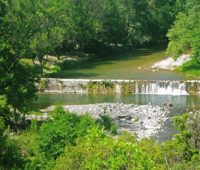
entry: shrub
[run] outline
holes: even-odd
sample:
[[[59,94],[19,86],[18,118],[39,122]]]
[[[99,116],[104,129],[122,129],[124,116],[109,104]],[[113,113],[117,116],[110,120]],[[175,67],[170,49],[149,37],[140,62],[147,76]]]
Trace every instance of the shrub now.
[[[55,169],[148,169],[153,168],[153,163],[146,157],[144,153],[139,150],[137,145],[133,143],[126,142],[120,139],[114,140],[113,138],[106,136],[106,134],[103,130],[98,127],[94,127],[89,130],[87,135],[83,138],[79,138],[76,146],[70,147],[66,146],[65,153],[57,160],[56,164]]]
[[[102,124],[100,124],[104,126],[106,130],[110,130],[112,125],[111,120],[112,119],[108,116],[104,114],[105,115],[100,115],[101,121]]]
[[[116,124],[112,124],[111,128],[111,132],[113,135],[117,135],[117,125]]]
[[[53,116],[53,120],[51,119],[47,120],[47,122],[42,124],[42,125],[39,131],[39,137],[37,140],[38,146],[38,150],[39,168],[51,168],[55,165],[55,161],[64,151],[65,146],[72,146],[76,145],[76,139],[79,137],[83,136],[87,133],[87,129],[94,125],[94,121],[87,115],[79,116],[65,112],[61,106],[57,106],[51,115]]]
[[[5,129],[3,121],[3,118],[0,117],[0,169],[23,169],[25,164],[25,162],[23,158],[22,157],[22,153],[20,151],[19,147],[14,139],[10,139],[7,135],[4,134],[4,129]]]

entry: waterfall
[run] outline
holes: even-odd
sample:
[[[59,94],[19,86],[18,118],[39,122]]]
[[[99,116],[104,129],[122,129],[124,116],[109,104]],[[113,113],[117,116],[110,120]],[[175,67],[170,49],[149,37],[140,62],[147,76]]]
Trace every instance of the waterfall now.
[[[139,88],[137,80],[135,83],[135,94],[139,94]]]
[[[116,84],[116,94],[120,94],[121,92],[121,86],[118,84]]]
[[[140,81],[140,82],[141,85],[139,87],[138,82],[135,82],[135,94],[148,94],[165,95],[189,95],[187,91],[186,90],[186,84],[185,82],[175,81]]]
[[[178,80],[174,81],[166,80],[115,80],[112,79],[110,80],[96,79],[98,80],[78,79],[61,79],[50,78],[42,80],[46,82],[46,83],[45,87],[40,87],[41,85],[39,84],[37,85],[40,90],[44,92],[53,93],[79,93],[112,94],[146,94],[167,95],[200,95],[200,81],[198,80]]]

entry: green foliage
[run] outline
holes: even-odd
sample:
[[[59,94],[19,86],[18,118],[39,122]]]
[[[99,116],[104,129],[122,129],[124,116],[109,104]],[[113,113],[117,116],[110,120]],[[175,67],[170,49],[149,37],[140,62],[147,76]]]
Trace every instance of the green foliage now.
[[[124,132],[120,135],[116,136],[111,136],[103,129],[99,126],[87,115],[79,116],[71,114],[65,112],[62,107],[57,106],[51,114],[53,117],[45,122],[39,128],[37,120],[32,120],[30,130],[27,130],[18,137],[18,143],[21,147],[26,165],[22,164],[27,169],[108,169],[106,168],[113,169],[196,169],[200,168],[199,139],[199,123],[200,119],[198,114],[192,115],[184,115],[181,117],[175,117],[175,123],[178,127],[179,133],[175,135],[175,139],[163,143],[157,142],[153,139],[147,139],[145,138],[138,141],[135,135]],[[17,161],[14,158],[13,161]]]
[[[102,115],[100,115],[101,120],[100,121],[100,125],[104,127],[104,129],[109,131],[114,135],[118,134],[117,133],[117,124],[113,123],[112,124],[112,119],[107,115],[106,114],[106,108],[104,108],[104,114]]]
[[[200,59],[200,26],[199,22],[200,18],[200,1],[197,1],[187,0],[185,4],[186,5],[183,5],[184,10],[180,13],[177,16],[173,26],[172,27],[169,31],[167,35],[170,41],[168,45],[168,50],[167,48],[168,53],[172,55],[176,58],[181,54],[188,50],[189,50],[191,55],[192,61],[189,62],[181,67],[180,70],[186,73],[187,74],[197,76],[196,71],[197,73],[199,69]]]
[[[26,161],[26,169],[35,169],[37,163],[35,163],[39,160],[37,160],[38,150],[37,138],[39,138],[38,131],[38,124],[37,120],[32,120],[31,123],[30,129],[27,129],[20,134],[17,140],[18,144],[20,145],[23,156]]]
[[[98,48],[109,46],[121,46],[134,48],[152,42],[156,43],[166,41],[165,35],[171,24],[174,20],[176,15],[180,10],[184,10],[179,0],[174,1],[174,0],[161,1],[157,0],[145,0],[141,1],[133,0],[109,0],[111,1],[103,0],[90,0],[86,1],[82,0],[66,1],[63,0],[59,1],[48,0],[42,1],[38,0],[34,1],[15,0],[8,3],[2,0],[2,13],[4,25],[7,25],[4,30],[5,36],[15,47],[15,51],[17,51],[24,57],[33,59],[37,58],[40,63],[41,67],[43,67],[44,56],[51,53],[55,54],[64,47],[69,50],[75,51],[78,50],[86,50],[92,52],[100,52],[104,50]],[[9,9],[5,7],[9,5]]]
[[[106,136],[105,132],[98,128],[98,127],[90,129],[87,135],[82,138],[78,138],[76,145],[72,147],[66,146],[64,154],[60,156],[57,160],[55,169],[103,169],[101,168],[119,169],[123,168],[128,169],[152,169],[150,168],[157,169],[198,169],[200,166],[199,162],[200,158],[199,153],[195,148],[195,143],[199,150],[199,143],[196,142],[199,140],[199,133],[198,124],[200,118],[186,115],[181,116],[183,117],[175,117],[175,123],[178,127],[180,133],[176,135],[174,140],[163,143],[156,142],[152,139],[142,139],[141,141],[137,141],[135,137],[127,133],[124,133],[115,140],[110,137]],[[193,142],[190,142],[194,134],[195,135]],[[189,119],[189,125],[187,122]],[[193,130],[192,134],[190,130]]]
[[[51,119],[47,120],[47,122],[42,124],[38,133],[39,136],[36,141],[38,145],[38,158],[37,162],[40,162],[36,165],[40,168],[51,168],[55,165],[55,161],[64,151],[65,146],[72,146],[76,144],[76,139],[87,134],[87,129],[89,129],[93,124],[94,126],[94,121],[86,115],[80,116],[79,116],[65,112],[61,106],[57,106],[53,112],[51,113],[53,120]]]
[[[195,113],[191,114],[187,116],[186,129],[188,132],[192,134],[191,138],[190,138],[188,143],[189,143],[192,148],[195,148],[200,154],[200,132],[199,134],[200,128],[200,117],[199,113]]]
[[[122,47],[126,49],[139,47],[151,43],[166,42],[166,32],[171,27],[167,35],[170,41],[168,48],[168,53],[172,54],[175,58],[187,50],[191,50],[192,60],[184,65],[181,69],[187,71],[192,68],[199,71],[200,59],[200,26],[199,22],[200,16],[200,1],[188,0],[145,0],[141,1],[135,0],[72,0],[34,0],[0,0],[0,112],[0,116],[8,123],[10,119],[22,113],[27,113],[31,108],[31,103],[34,99],[37,90],[34,85],[39,74],[43,75],[43,68],[55,73],[61,70],[59,65],[51,66],[46,64],[45,55],[56,55],[63,50],[72,51],[84,51],[94,53],[102,52],[106,49]],[[79,116],[67,113],[60,107],[56,107],[49,118],[39,127],[37,120],[32,120],[31,126],[17,137],[17,141],[7,135],[10,131],[5,132],[4,125],[0,120],[0,169],[52,169],[56,165],[55,169],[153,169],[191,169],[200,168],[199,143],[199,115],[185,115],[175,118],[175,123],[178,127],[179,131],[174,140],[163,143],[158,143],[153,140],[145,139],[137,141],[135,136],[125,133],[117,137],[111,137],[87,115]],[[107,89],[108,93],[112,93],[115,88],[111,82],[106,82],[99,86],[90,82],[89,91],[101,92]],[[101,115],[102,124],[106,130],[110,130],[113,134],[117,134],[117,126],[111,123],[111,119],[105,115]],[[32,67],[23,60],[29,58],[35,63],[35,58],[39,62],[41,71],[39,72],[37,67]],[[75,67],[76,63],[70,62],[66,67]],[[45,80],[41,86],[46,86]],[[22,153],[18,151],[20,146]],[[126,91],[126,85],[123,90]]]
[[[1,102],[1,106],[0,116],[3,116],[7,122],[11,117],[11,108],[14,110],[12,116],[12,117],[16,117],[18,112],[24,113],[32,107],[31,105],[32,101],[36,98],[35,93],[37,90],[34,84],[37,80],[35,79],[37,74],[37,72],[32,68],[25,64],[20,63],[19,60],[18,56],[12,51],[12,47],[8,44],[4,43],[0,44],[0,77],[1,77],[0,81],[0,85],[1,91],[0,90]]]
[[[175,125],[178,126],[179,133],[175,135],[175,140],[168,142],[164,145],[164,157],[168,167],[176,167],[177,169],[183,167],[187,169],[186,167],[198,167],[199,165],[199,158],[200,160],[199,154],[197,150],[193,145],[192,147],[190,140],[192,139],[193,133],[187,127],[187,123],[188,119],[190,116],[184,113],[182,117],[176,117],[174,118],[175,122]]]
[[[190,75],[198,77],[200,76],[200,64],[199,64],[195,61],[193,60],[191,60],[185,63],[181,66],[179,68],[180,71],[188,75]]]
[[[3,118],[1,116],[0,119],[0,169],[23,169],[25,162],[22,157],[22,152],[21,154],[20,149],[15,140],[10,139],[4,132],[5,127],[3,122]]]
[[[173,26],[172,27],[169,31],[167,35],[170,41],[168,47],[168,53],[172,54],[175,58],[179,55],[185,52],[185,50],[191,49],[192,50],[193,58],[197,63],[199,63],[200,53],[199,55],[200,48],[199,44],[200,40],[200,27],[199,23],[200,15],[199,9],[200,4],[199,1],[187,1],[186,6],[185,5],[186,10],[178,14],[175,21]]]
[[[105,115],[100,115],[101,120],[102,122],[102,126],[104,126],[106,130],[110,130],[111,128],[112,123],[111,122],[111,118],[109,116]]]
[[[110,130],[113,135],[117,135],[117,124],[113,124],[112,123],[111,128]]]
[[[139,117],[138,117],[133,121],[138,122],[139,122]]]
[[[43,91],[48,85],[48,80],[46,79],[41,79],[39,82],[39,87],[40,91]]]
[[[76,65],[75,63],[64,64],[60,67],[56,62],[54,67],[46,64],[47,60],[44,56],[52,55],[56,56],[65,51],[69,52],[80,51],[90,53],[94,53],[102,55],[104,53],[113,52],[113,49],[119,48],[128,49],[136,48],[150,44],[156,44],[167,41],[166,35],[167,31],[171,26],[178,12],[183,12],[192,7],[192,11],[198,11],[198,3],[187,0],[187,4],[184,0],[167,0],[163,1],[157,0],[145,0],[141,1],[135,0],[100,0],[72,0],[38,0],[34,1],[16,0],[11,1],[4,0],[0,1],[1,6],[0,19],[0,26],[1,42],[6,43],[11,46],[11,51],[16,55],[18,59],[27,58],[31,59],[33,63],[40,66],[40,73],[44,76],[43,69],[46,68],[45,73],[50,74],[60,73],[61,67],[69,66],[72,67]],[[185,49],[179,49],[188,45],[184,40],[178,47],[178,53]],[[169,45],[170,51],[177,54],[177,50],[174,49],[174,45]],[[191,43],[194,48],[200,49],[197,41]],[[184,27],[179,36],[186,36]],[[199,34],[197,26],[192,33]],[[196,16],[187,20],[190,24]],[[170,43],[173,35],[169,34]],[[196,53],[194,56],[200,55]]]
[[[65,152],[57,161],[55,169],[108,169],[106,168],[113,169],[149,169],[153,167],[153,163],[141,152],[136,144],[125,142],[119,139],[115,140],[110,137],[107,137],[104,131],[103,131],[97,127],[93,127],[93,128],[89,130],[86,136],[77,140],[77,145],[72,147],[66,147]]]
[[[177,19],[174,24],[174,25],[169,31],[167,35],[168,36],[170,41],[168,45],[168,53],[173,54],[174,57],[176,58],[186,50],[191,48],[190,41],[191,39],[189,35],[192,27],[196,21],[190,18],[185,14],[183,13],[179,13],[178,17],[177,15]]]
[[[4,28],[5,33],[3,37],[4,41],[9,43],[12,47],[14,52],[19,56],[25,58],[30,58],[34,61],[36,57],[40,63],[41,69],[41,73],[43,74],[44,61],[44,56],[50,53],[55,53],[57,47],[60,47],[63,41],[64,29],[63,25],[65,18],[61,13],[62,7],[60,3],[54,3],[54,1],[42,1],[38,0],[34,1],[14,0],[10,2],[9,7],[6,14],[2,20],[5,26]]]
[[[139,149],[140,147],[141,149],[145,154],[146,152],[146,155],[149,159],[153,161],[156,168],[159,169],[166,169],[167,167],[166,168],[166,163],[165,158],[163,153],[164,147],[162,144],[162,143],[157,142],[153,139],[149,139],[145,138],[138,142]],[[167,150],[170,152],[171,152],[171,150]]]

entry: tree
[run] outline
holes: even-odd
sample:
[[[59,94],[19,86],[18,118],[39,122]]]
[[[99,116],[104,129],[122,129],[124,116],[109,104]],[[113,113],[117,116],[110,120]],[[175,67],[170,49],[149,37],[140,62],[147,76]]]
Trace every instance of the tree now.
[[[21,24],[16,22],[14,26],[14,20],[11,19],[14,17],[11,1],[1,1],[1,9],[3,9],[0,18],[0,28],[1,32],[0,41],[0,89],[1,87],[0,95],[1,107],[0,116],[3,116],[6,122],[12,118],[16,118],[19,113],[24,113],[31,108],[31,104],[35,97],[35,93],[37,89],[34,84],[37,80],[38,73],[35,68],[25,64],[21,62],[22,56],[26,54],[27,49],[26,48],[26,39],[25,33],[28,30],[24,29],[22,33],[22,29],[24,25],[19,25]],[[16,11],[18,8],[18,4],[14,4],[16,5]],[[25,25],[27,23],[20,23]]]
[[[0,84],[1,92],[0,90],[1,102],[1,107],[0,116],[3,116],[7,122],[11,117],[17,117],[17,113],[24,113],[31,108],[31,101],[33,101],[35,97],[35,93],[37,89],[34,84],[36,81],[36,73],[37,73],[34,69],[27,65],[20,63],[18,55],[14,52],[11,46],[5,43],[0,43]]]
[[[19,147],[14,139],[10,139],[4,132],[5,128],[4,122],[0,116],[0,169],[24,169],[25,161],[23,160],[21,150],[20,152]]]
[[[6,24],[8,29],[6,33],[8,33],[7,40],[8,38],[9,43],[13,46],[13,50],[22,58],[32,58],[33,62],[36,57],[40,63],[41,69],[41,74],[43,75],[44,60],[44,56],[50,54],[55,53],[55,48],[61,47],[63,40],[63,35],[65,31],[64,29],[65,15],[63,15],[63,11],[61,9],[61,2],[47,1],[42,1],[38,0],[34,1],[28,0],[29,1],[19,0],[13,0],[9,6],[6,16],[4,17],[4,21]]]
[[[47,169],[55,167],[56,159],[64,152],[65,146],[72,146],[76,145],[76,140],[78,137],[82,137],[87,134],[87,130],[94,126],[95,124],[94,120],[87,115],[78,116],[74,114],[70,114],[67,112],[65,112],[61,106],[56,106],[55,110],[51,113],[53,120],[51,119],[47,120],[47,122],[42,124],[38,132],[39,136],[36,140],[36,142],[38,146],[38,154],[36,158],[36,164],[30,165],[34,167],[35,166],[41,169],[47,168]]]
[[[200,17],[200,12],[195,12],[191,10],[188,14],[183,13],[179,13],[174,24],[170,30],[169,31],[167,35],[170,41],[168,45],[168,50],[167,48],[168,53],[173,55],[176,58],[187,50],[192,50],[193,55],[192,56],[195,62],[200,63],[200,45],[199,47],[200,39],[200,27],[199,23]]]
[[[81,138],[78,138],[76,146],[66,146],[64,154],[59,157],[56,161],[55,169],[150,169],[154,167],[153,162],[138,148],[137,144],[125,141],[119,137],[118,139],[113,139],[112,137],[108,137],[104,131],[98,127],[94,126],[88,130],[88,134]]]

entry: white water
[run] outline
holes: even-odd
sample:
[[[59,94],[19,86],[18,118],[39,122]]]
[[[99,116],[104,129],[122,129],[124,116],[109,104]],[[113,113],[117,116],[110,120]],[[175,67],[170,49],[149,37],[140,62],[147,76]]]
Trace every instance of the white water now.
[[[127,87],[135,90],[134,91],[130,90],[135,94],[146,94],[167,95],[187,95],[191,94],[200,95],[200,81],[198,80],[183,81],[183,80],[172,81],[168,80],[118,80],[110,79],[112,80],[108,80],[113,83],[116,87],[115,92],[117,93],[115,94],[120,94],[124,83],[128,83],[126,89]],[[87,80],[78,79],[74,80],[70,79],[48,79],[48,85],[49,86],[45,87],[44,92],[65,93],[83,93],[87,94],[88,92],[88,83],[91,82],[104,82],[106,81],[101,79],[93,80]],[[135,87],[130,87],[130,86],[134,86]]]
[[[176,67],[180,66],[187,62],[187,61],[191,60],[190,55],[186,54],[188,55],[185,54],[183,55],[182,55],[175,60],[171,57],[168,58],[159,62],[156,63],[151,67],[154,68],[169,70],[173,70],[177,68]]]
[[[135,94],[139,94],[139,87],[138,82],[135,82]]]
[[[121,86],[118,84],[116,84],[116,94],[120,94],[121,92]]]
[[[137,81],[135,84],[135,94],[148,94],[165,95],[189,95],[187,91],[186,90],[186,83],[182,83],[178,81],[155,81],[153,82],[143,82],[141,87],[139,87]]]

